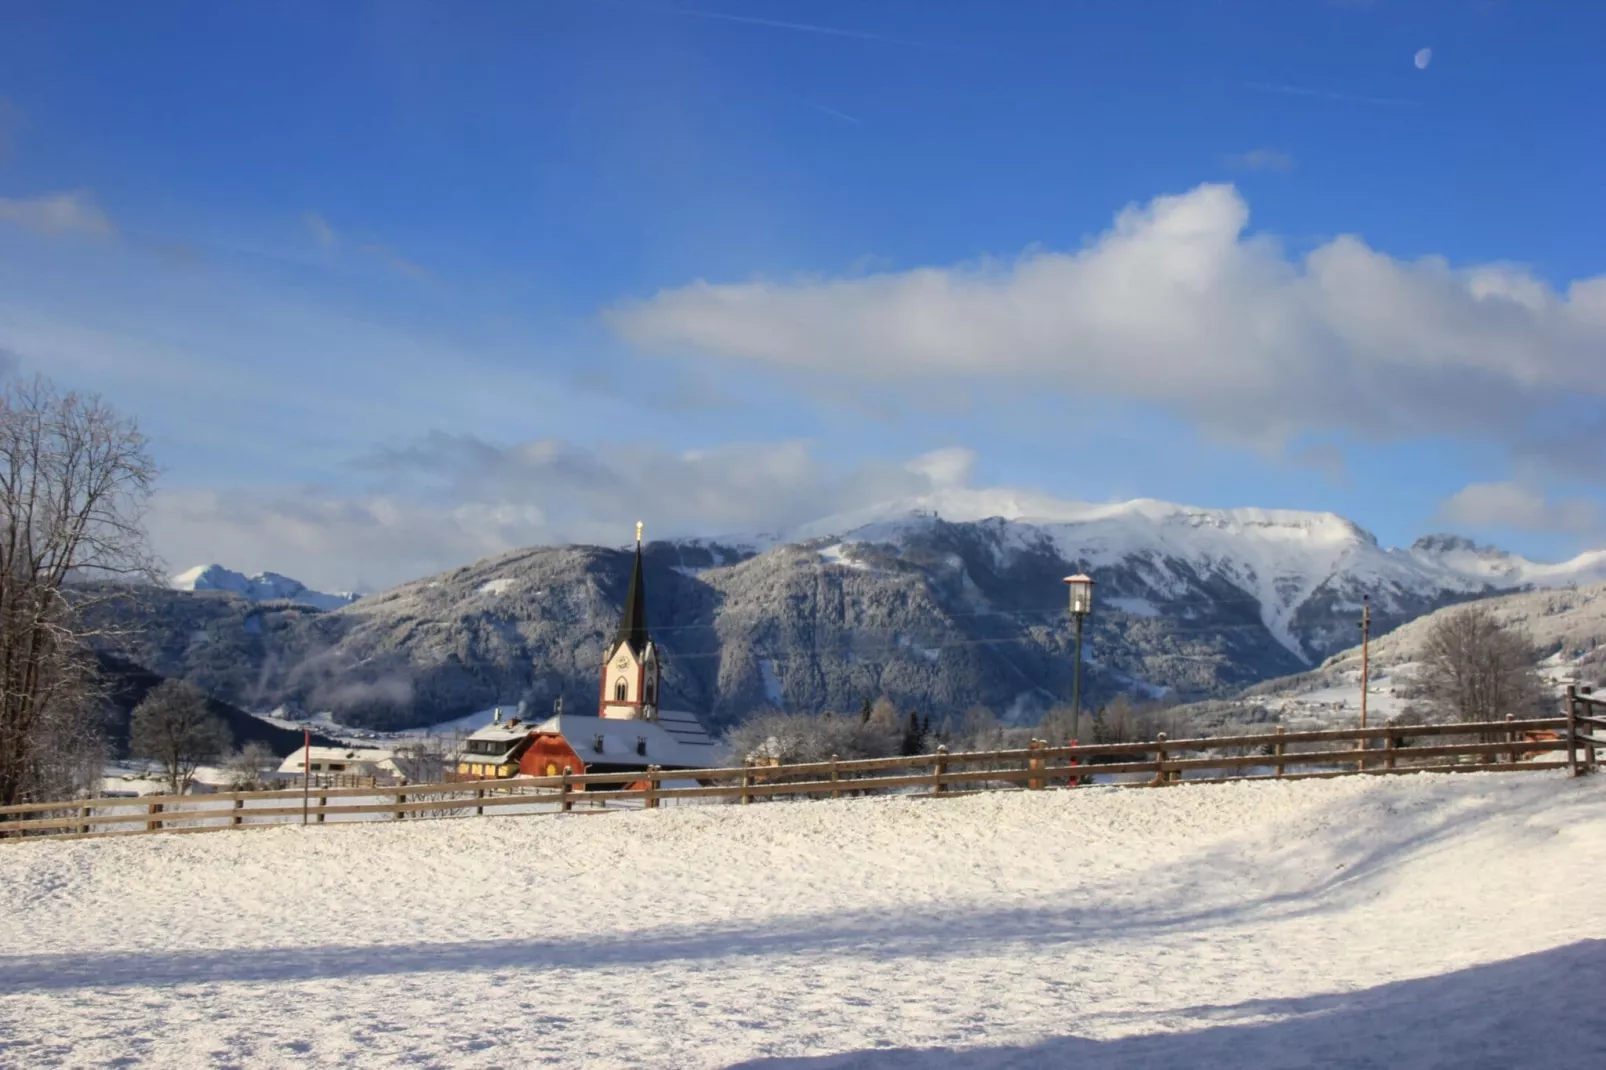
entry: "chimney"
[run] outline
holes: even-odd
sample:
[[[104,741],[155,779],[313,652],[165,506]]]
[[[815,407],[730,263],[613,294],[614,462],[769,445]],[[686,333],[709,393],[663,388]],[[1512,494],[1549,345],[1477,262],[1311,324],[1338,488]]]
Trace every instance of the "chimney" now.
[[[501,720],[501,709],[499,705],[493,709],[493,724],[500,724]]]

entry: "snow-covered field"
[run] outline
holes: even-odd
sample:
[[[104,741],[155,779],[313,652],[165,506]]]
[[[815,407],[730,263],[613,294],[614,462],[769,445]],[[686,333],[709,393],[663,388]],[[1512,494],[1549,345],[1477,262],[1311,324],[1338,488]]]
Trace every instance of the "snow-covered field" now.
[[[1592,1067],[1606,1065],[1606,915],[1597,908],[1606,861],[1606,779],[1532,773],[1237,784],[1157,790],[1006,793],[949,799],[872,799],[259,831],[201,836],[0,845],[0,1066],[496,1066],[848,1068],[1147,1067]]]

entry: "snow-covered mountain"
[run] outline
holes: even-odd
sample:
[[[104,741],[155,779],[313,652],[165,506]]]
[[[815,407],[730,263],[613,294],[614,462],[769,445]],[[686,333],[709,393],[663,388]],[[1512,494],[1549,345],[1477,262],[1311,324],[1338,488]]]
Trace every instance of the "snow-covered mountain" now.
[[[720,728],[765,705],[795,710],[851,710],[881,694],[908,708],[959,717],[980,704],[1023,722],[1070,695],[1073,662],[1062,576],[1084,570],[1099,584],[1087,633],[1085,698],[1094,705],[1120,693],[1168,694],[1184,699],[1232,696],[1253,683],[1304,671],[1356,643],[1362,599],[1370,599],[1375,636],[1452,603],[1512,591],[1606,581],[1606,552],[1548,565],[1441,534],[1392,550],[1354,523],[1330,513],[1253,509],[1205,509],[1147,500],[1105,505],[1068,503],[1026,494],[949,490],[823,520],[773,535],[665,539],[647,545],[649,620],[666,656],[665,693]],[[627,548],[552,546],[516,551],[400,585],[347,606],[350,596],[321,596],[339,612],[310,614],[246,600],[285,597],[316,605],[300,583],[206,569],[180,577],[188,586],[236,591],[246,598],[197,600],[178,591],[145,611],[132,658],[167,675],[183,676],[247,708],[287,703],[332,711],[344,722],[393,729],[425,724],[528,696],[541,709],[560,696],[577,709],[596,699],[596,665],[615,626],[632,562]]]
[[[217,564],[209,564],[195,567],[171,577],[170,584],[175,589],[191,591],[224,591],[239,595],[253,602],[287,601],[323,610],[332,610],[355,602],[361,595],[347,592],[329,593],[314,591],[295,579],[272,572],[263,572],[250,577]]]
[[[1590,551],[1562,564],[1540,563],[1454,535],[1429,535],[1405,549],[1384,549],[1370,532],[1333,513],[1259,509],[1206,509],[1146,499],[1103,505],[1069,502],[1018,492],[953,489],[809,523],[783,537],[790,542],[825,540],[827,557],[851,556],[854,545],[900,543],[941,523],[980,525],[1001,557],[1027,550],[1048,550],[1096,575],[1114,570],[1115,586],[1099,591],[1107,604],[1135,613],[1152,613],[1195,595],[1200,577],[1221,578],[1257,602],[1265,628],[1290,651],[1307,660],[1330,653],[1337,638],[1312,627],[1319,612],[1359,612],[1362,597],[1371,597],[1374,612],[1408,615],[1419,611],[1422,600],[1606,581],[1606,550]]]
[[[1525,590],[1479,601],[1501,625],[1518,631],[1532,642],[1541,657],[1540,672],[1559,696],[1568,683],[1606,688],[1606,581],[1567,587]],[[1354,723],[1359,712],[1362,653],[1359,644],[1331,655],[1318,668],[1257,683],[1231,699],[1203,703],[1188,710],[1196,718],[1214,723],[1261,720],[1269,712],[1294,729]],[[1371,642],[1368,657],[1370,713],[1380,721],[1411,708],[1410,686],[1430,633],[1446,616],[1458,612],[1460,606],[1448,606],[1410,621]]]

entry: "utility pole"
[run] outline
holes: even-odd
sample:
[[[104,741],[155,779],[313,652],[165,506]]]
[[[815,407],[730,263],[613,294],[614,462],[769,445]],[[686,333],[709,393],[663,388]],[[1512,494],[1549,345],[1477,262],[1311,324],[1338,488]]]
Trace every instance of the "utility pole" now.
[[[1363,596],[1363,612],[1360,627],[1362,635],[1362,645],[1360,727],[1364,730],[1367,726],[1369,663],[1369,635],[1370,619],[1369,596]]]
[[[1367,728],[1369,678],[1369,639],[1370,619],[1369,596],[1363,596],[1363,611],[1360,626],[1362,637],[1360,725],[1362,732]],[[1368,749],[1369,741],[1364,735],[1358,740],[1361,751]],[[1363,758],[1358,764],[1358,769],[1364,771],[1366,764]]]

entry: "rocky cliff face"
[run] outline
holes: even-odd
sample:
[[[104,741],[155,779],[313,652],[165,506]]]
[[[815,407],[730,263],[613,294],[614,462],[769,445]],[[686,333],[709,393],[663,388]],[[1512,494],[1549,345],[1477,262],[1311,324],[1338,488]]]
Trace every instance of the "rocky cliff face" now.
[[[665,704],[697,711],[716,729],[757,708],[854,710],[878,694],[941,717],[981,704],[1023,721],[1071,694],[1072,640],[1061,577],[1086,570],[1097,580],[1097,610],[1087,626],[1084,684],[1090,703],[1119,692],[1169,693],[1185,699],[1231,694],[1254,682],[1297,672],[1354,643],[1361,598],[1371,599],[1376,634],[1445,604],[1525,583],[1567,581],[1566,568],[1491,557],[1457,542],[1386,551],[1355,525],[1325,514],[1195,510],[1142,501],[1042,519],[942,519],[929,509],[825,523],[793,542],[695,540],[649,544],[646,571],[650,629],[666,655]],[[589,709],[596,702],[603,646],[614,630],[628,578],[629,554],[593,546],[524,550],[407,584],[326,613],[285,601],[254,602],[227,592],[149,591],[127,611],[139,626],[126,655],[162,674],[186,677],[236,705],[266,709],[284,703],[329,710],[350,723],[389,728],[429,723],[524,697],[540,710],[562,695],[569,710]]]

